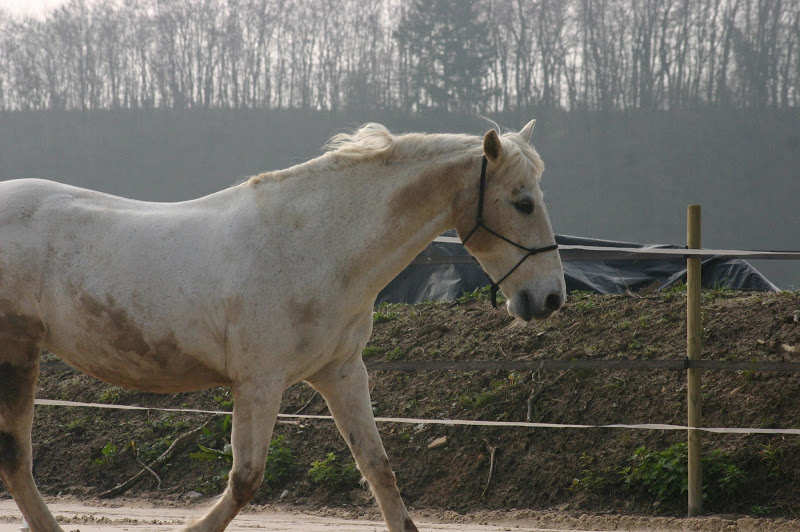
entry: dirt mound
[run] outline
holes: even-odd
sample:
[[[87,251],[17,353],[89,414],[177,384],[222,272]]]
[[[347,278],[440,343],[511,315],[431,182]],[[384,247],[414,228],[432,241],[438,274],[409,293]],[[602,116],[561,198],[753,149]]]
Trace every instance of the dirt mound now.
[[[676,515],[685,513],[685,432],[596,428],[587,430],[467,427],[382,423],[380,429],[407,505],[455,511],[509,509],[548,509]],[[366,360],[578,359],[677,359],[685,357],[685,292],[677,289],[645,296],[602,296],[574,292],[563,310],[547,321],[519,327],[503,310],[493,310],[480,294],[452,304],[386,305],[376,310],[373,339],[363,353]],[[567,371],[559,372],[372,372],[374,410],[378,416],[523,421],[584,424],[685,423],[686,395],[684,371]],[[179,502],[218,494],[225,485],[229,461],[229,421],[223,416],[156,412],[130,412],[39,406],[34,427],[34,473],[43,493],[95,496],[129,478],[168,449],[177,436],[206,424],[165,462],[133,486],[126,494]],[[710,512],[795,517],[800,510],[800,439],[794,436],[704,434],[706,509]],[[371,505],[366,491],[358,484],[346,446],[330,421],[279,422],[265,481],[256,498],[257,503]],[[800,293],[737,293],[721,289],[703,293],[704,358],[724,360],[795,360],[800,357]],[[797,428],[800,415],[800,374],[709,371],[703,373],[704,422],[705,426]],[[191,394],[165,395],[142,394],[110,386],[59,365],[47,354],[38,392],[40,398],[184,408],[229,409],[231,397],[224,388]],[[281,410],[286,413],[327,414],[324,401],[305,385],[296,385],[286,392]],[[444,436],[444,444],[430,449],[428,444]]]

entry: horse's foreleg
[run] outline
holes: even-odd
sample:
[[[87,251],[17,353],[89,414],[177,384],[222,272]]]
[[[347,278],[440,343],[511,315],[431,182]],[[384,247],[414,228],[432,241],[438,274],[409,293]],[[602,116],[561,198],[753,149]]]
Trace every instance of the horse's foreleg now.
[[[31,433],[33,415],[35,388],[38,377],[39,355],[39,347],[35,345],[6,345],[0,346],[0,476],[14,499],[32,530],[37,532],[56,531],[61,529],[45,504],[35,484],[32,473],[32,456]]]
[[[360,356],[357,356],[339,368],[331,368],[322,375],[318,375],[309,383],[322,394],[326,401],[338,428],[350,448],[359,469],[367,481],[380,507],[390,532],[416,532],[417,530],[404,505],[374,420],[369,393],[367,371]]]
[[[278,414],[283,385],[278,382],[255,381],[232,386],[234,401],[231,439],[233,454],[233,463],[227,487],[217,502],[203,518],[187,527],[187,530],[208,532],[223,530],[235,516],[250,500],[263,480],[266,459],[273,428]]]

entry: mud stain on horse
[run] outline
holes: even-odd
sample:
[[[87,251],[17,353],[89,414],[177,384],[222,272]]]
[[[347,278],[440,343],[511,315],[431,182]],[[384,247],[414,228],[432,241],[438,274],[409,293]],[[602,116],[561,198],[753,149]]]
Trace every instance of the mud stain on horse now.
[[[310,350],[313,345],[312,341],[306,336],[302,335],[297,341],[296,352],[300,354],[309,354]]]
[[[320,303],[315,300],[311,300],[300,302],[294,299],[290,302],[289,309],[290,317],[293,323],[299,325],[316,325],[321,317]]]
[[[243,506],[250,501],[261,482],[262,473],[254,468],[249,467],[245,467],[239,470],[235,470],[231,472],[231,478],[230,487],[234,501],[238,507]]]
[[[121,351],[138,353],[145,358],[150,358],[157,362],[159,366],[164,367],[166,362],[151,350],[140,328],[135,325],[129,318],[126,311],[121,309],[110,310],[109,316],[110,322],[115,326],[115,337],[112,344],[115,348]]]
[[[0,363],[0,409],[7,407],[13,407],[19,400],[21,388],[21,377],[18,368],[10,363]]]
[[[18,408],[24,399],[30,399],[33,393],[33,389],[37,376],[36,366],[32,365],[27,367],[20,367],[9,362],[0,363],[0,413],[12,413]]]
[[[5,431],[0,431],[0,471],[9,474],[13,474],[20,467],[22,458],[22,451],[14,435]]]
[[[151,351],[152,355],[152,359],[156,361],[162,367],[166,367],[168,362],[171,357],[174,357],[182,351],[175,336],[174,332],[170,331],[167,335],[157,341],[153,342]]]
[[[84,310],[90,315],[99,318],[103,316],[103,313],[107,308],[97,300],[86,295],[80,295],[80,302]]]
[[[386,228],[394,232],[405,226],[414,227],[411,220],[430,219],[438,212],[440,206],[424,199],[432,197],[449,197],[453,198],[452,189],[458,184],[458,180],[452,177],[465,172],[474,164],[470,158],[462,161],[438,166],[422,172],[420,176],[394,193],[389,202],[389,209],[386,218],[394,221]]]
[[[105,303],[83,293],[78,299],[83,311],[97,320],[104,333],[105,342],[88,344],[83,351],[88,352],[118,353],[107,360],[117,361],[111,364],[99,358],[82,363],[82,370],[99,378],[141,390],[155,392],[171,392],[195,390],[210,386],[221,386],[229,383],[229,379],[217,370],[202,362],[205,357],[191,355],[181,346],[174,332],[170,331],[156,339],[148,339],[142,327],[128,314],[127,310],[116,305],[114,299],[108,296]],[[129,365],[136,370],[128,374],[113,367],[121,362]]]
[[[167,364],[168,357],[164,355],[163,349],[153,349],[146,340],[141,328],[132,320],[125,309],[115,306],[114,298],[107,296],[107,305],[85,294],[80,296],[80,302],[86,313],[97,318],[104,320],[111,345],[116,351],[136,354],[142,359],[150,362],[163,369]]]
[[[391,468],[388,458],[384,456],[379,460],[373,460],[373,467],[376,472],[376,482],[377,482],[384,486],[396,486],[396,478]]]
[[[359,256],[349,263],[347,268],[337,273],[342,289],[348,289],[369,275],[367,269],[374,265],[377,257],[384,253],[385,241],[407,241],[416,230],[419,220],[431,220],[442,210],[441,204],[427,199],[433,197],[450,199],[455,203],[458,197],[457,190],[461,181],[455,177],[469,170],[475,162],[471,157],[463,160],[440,164],[422,172],[418,177],[393,193],[388,202],[383,233],[362,251]]]
[[[28,341],[33,341],[38,342],[43,338],[46,330],[44,323],[38,318],[21,314],[14,303],[6,299],[0,299],[0,334],[5,334],[13,341],[19,342]]]

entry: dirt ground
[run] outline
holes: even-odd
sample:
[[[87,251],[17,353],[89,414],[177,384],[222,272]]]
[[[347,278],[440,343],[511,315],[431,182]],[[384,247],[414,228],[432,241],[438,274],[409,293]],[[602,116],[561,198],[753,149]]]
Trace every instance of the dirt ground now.
[[[717,516],[689,519],[603,515],[574,515],[551,512],[517,511],[491,511],[462,515],[451,512],[430,510],[412,513],[420,532],[449,531],[472,532],[546,532],[550,531],[571,532],[624,530],[635,532],[671,531],[726,532],[762,531],[767,532],[788,532],[800,529],[800,521],[759,519]],[[147,501],[128,499],[113,501],[85,501],[62,497],[48,499],[48,503],[66,532],[155,532],[178,529],[185,521],[202,515],[206,507],[197,505],[172,507],[156,506]],[[270,506],[252,506],[240,514],[227,529],[232,532],[244,532],[256,529],[280,532],[327,532],[331,531],[380,532],[386,530],[376,509],[321,509],[292,510]],[[23,524],[13,499],[0,500],[0,532],[17,532]]]

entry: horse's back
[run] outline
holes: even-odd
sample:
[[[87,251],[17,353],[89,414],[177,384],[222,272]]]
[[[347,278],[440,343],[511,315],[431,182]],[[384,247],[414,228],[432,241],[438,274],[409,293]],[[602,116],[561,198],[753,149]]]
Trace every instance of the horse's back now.
[[[92,213],[102,211],[109,213],[122,210],[135,209],[142,211],[151,210],[161,204],[132,200],[56,182],[39,179],[20,179],[0,182],[0,248],[21,238],[29,243],[52,236],[53,230],[57,234],[63,229],[69,229],[64,224],[69,223],[71,227],[83,221],[90,221]]]

